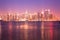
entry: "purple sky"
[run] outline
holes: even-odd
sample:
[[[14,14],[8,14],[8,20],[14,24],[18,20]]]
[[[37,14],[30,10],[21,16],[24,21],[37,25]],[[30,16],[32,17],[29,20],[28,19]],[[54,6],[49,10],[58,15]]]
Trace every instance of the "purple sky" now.
[[[11,10],[15,10],[19,12],[19,11],[23,11],[22,12],[26,10],[28,10],[32,12],[33,11],[39,11],[43,9],[47,9],[45,8],[53,10],[57,13],[56,14],[58,13],[59,15],[60,11],[60,0],[0,0],[0,11],[7,11],[11,9]]]

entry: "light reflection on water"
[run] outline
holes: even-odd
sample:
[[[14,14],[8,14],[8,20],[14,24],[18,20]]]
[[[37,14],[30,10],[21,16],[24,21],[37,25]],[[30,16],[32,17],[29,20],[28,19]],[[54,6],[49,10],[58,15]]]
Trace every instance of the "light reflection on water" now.
[[[60,38],[60,30],[59,32],[60,28],[60,22],[51,22],[53,21],[47,22],[49,21],[45,22],[37,22],[39,21],[35,22],[13,22],[15,21],[11,22],[6,22],[0,21],[0,40],[60,40],[59,36]]]

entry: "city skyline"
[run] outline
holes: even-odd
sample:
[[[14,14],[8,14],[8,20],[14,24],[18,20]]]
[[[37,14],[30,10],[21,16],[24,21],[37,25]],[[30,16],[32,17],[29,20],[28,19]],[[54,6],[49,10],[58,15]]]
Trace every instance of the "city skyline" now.
[[[53,14],[52,14],[50,9],[44,9],[46,10],[42,10],[41,12],[34,12],[33,14],[28,12],[27,10],[23,13],[22,14],[17,12],[16,13],[12,13],[12,11],[10,14],[10,12],[4,15],[2,13],[0,16],[0,20],[7,21],[60,21],[59,17]]]

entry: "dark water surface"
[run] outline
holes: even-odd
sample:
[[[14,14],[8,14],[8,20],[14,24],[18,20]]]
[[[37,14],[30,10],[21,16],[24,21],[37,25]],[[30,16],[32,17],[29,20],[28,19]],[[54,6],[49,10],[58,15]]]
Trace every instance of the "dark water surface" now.
[[[14,21],[7,22],[5,21],[0,21],[0,40],[60,40],[60,21],[42,21],[44,22],[40,21],[35,21],[37,22],[33,21],[34,22],[28,21],[25,22],[23,21],[18,22]]]

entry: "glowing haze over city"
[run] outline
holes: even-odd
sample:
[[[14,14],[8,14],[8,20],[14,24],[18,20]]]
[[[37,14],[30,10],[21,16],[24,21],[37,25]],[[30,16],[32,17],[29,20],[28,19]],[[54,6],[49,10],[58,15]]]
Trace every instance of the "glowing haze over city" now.
[[[60,0],[0,0],[0,11],[5,13],[6,12],[10,10],[12,11],[16,11],[22,13],[20,12],[25,12],[25,10],[28,10],[30,12],[39,12],[43,9],[51,9],[51,12],[55,14],[59,15],[60,11]]]
[[[59,14],[60,16],[60,4],[59,6],[60,2],[59,0],[0,0],[0,14],[10,14],[8,13],[13,14],[15,13],[20,14],[25,13],[26,9],[29,15],[30,12],[31,14],[34,13],[38,13],[39,11],[39,13],[43,11],[41,10],[50,9],[50,13],[58,17],[60,17]]]

